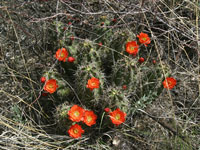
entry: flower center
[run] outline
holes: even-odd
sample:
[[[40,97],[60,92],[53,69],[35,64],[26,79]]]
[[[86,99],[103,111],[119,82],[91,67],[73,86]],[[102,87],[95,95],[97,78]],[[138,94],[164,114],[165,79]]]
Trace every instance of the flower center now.
[[[87,119],[88,122],[91,122],[92,121],[92,117],[90,116],[88,116]]]
[[[61,53],[61,57],[63,58],[64,57],[64,53]]]
[[[116,120],[119,120],[120,118],[120,114],[117,114],[115,117]]]
[[[94,86],[97,84],[94,82],[92,82],[91,85]]]
[[[135,48],[136,47],[132,46],[131,45],[130,50],[134,50]]]
[[[79,132],[77,131],[79,130],[75,129],[72,131],[76,134]]]
[[[75,117],[78,117],[80,115],[79,111],[75,111],[74,113]]]
[[[49,88],[53,88],[53,84],[49,84]]]
[[[146,41],[146,37],[143,37],[142,40],[145,41]]]
[[[173,83],[170,81],[167,82],[169,86],[170,85]]]

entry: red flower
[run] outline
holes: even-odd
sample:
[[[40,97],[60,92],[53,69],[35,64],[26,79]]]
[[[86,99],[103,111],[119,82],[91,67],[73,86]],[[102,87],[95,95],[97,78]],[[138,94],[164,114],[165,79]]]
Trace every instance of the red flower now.
[[[156,64],[156,60],[153,60],[153,64]]]
[[[171,77],[167,77],[163,82],[163,84],[164,88],[171,89],[176,85],[176,80],[175,79]]]
[[[40,79],[41,83],[45,83],[46,79],[45,77],[41,77]]]
[[[101,26],[105,25],[104,24],[104,22],[101,22]]]
[[[91,126],[97,123],[96,122],[97,117],[94,113],[93,111],[88,111],[86,110],[84,114],[84,121],[83,121],[86,125]]]
[[[88,88],[92,91],[94,88],[99,88],[99,83],[100,85],[99,79],[98,79],[94,77],[92,77],[92,78],[88,80],[88,84],[85,86]]]
[[[138,61],[141,63],[145,62],[144,61],[144,58],[142,57],[140,57]]]
[[[136,42],[137,41],[130,41],[132,42],[127,42],[126,45],[126,52],[130,53],[128,54],[136,55],[138,53],[138,49],[139,47]]]
[[[142,32],[138,35],[136,36],[140,39],[139,40],[140,43],[145,45],[146,47],[148,43],[149,45],[150,43],[151,42],[149,37],[148,34],[146,34]]]
[[[53,93],[55,92],[58,87],[57,83],[56,85],[56,80],[55,79],[51,79],[47,81],[44,87],[44,90],[52,94]]]
[[[118,107],[115,111],[111,112],[110,112],[109,116],[110,114],[110,118],[113,124],[118,125],[119,125],[125,121],[126,113],[122,112]]]
[[[69,22],[68,21],[68,25],[71,25],[73,23]]]
[[[85,110],[81,107],[77,106],[79,105],[75,105],[68,111],[69,119],[75,122],[80,122],[83,118],[84,112]]]
[[[108,113],[110,112],[110,108],[105,108],[104,111]]]
[[[122,87],[125,91],[127,89],[127,85],[123,85]]]
[[[68,60],[68,62],[74,62],[75,60],[75,58],[73,57],[69,57]]]
[[[42,96],[47,96],[49,94],[47,93],[42,93]]]
[[[98,45],[101,47],[102,45],[101,41]]]
[[[111,21],[116,22],[118,20],[115,18]]]
[[[68,131],[68,134],[73,138],[77,138],[81,137],[81,134],[85,132],[84,131],[81,127],[80,125],[76,124],[74,125],[72,125]]]
[[[74,40],[74,36],[72,36],[69,38],[73,41]]]
[[[63,50],[59,49],[57,50],[56,55],[55,57],[60,61],[61,61],[65,62],[68,55],[68,53],[66,49],[64,48],[61,49]]]

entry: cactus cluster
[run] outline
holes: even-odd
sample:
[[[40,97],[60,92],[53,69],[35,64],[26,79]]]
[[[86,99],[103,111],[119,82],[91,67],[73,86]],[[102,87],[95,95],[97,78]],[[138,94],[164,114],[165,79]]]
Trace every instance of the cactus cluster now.
[[[116,111],[121,109],[120,113],[113,119],[119,119],[120,114],[126,114],[127,120],[136,113],[138,109],[143,109],[154,101],[161,92],[163,88],[161,83],[165,77],[163,75],[163,69],[167,75],[168,74],[167,67],[163,64],[160,65],[153,62],[146,52],[151,46],[151,40],[148,34],[142,32],[136,36],[136,34],[129,35],[130,33],[115,32],[115,29],[106,28],[105,26],[114,22],[105,22],[101,28],[97,28],[95,32],[103,34],[100,37],[94,40],[88,39],[82,40],[76,36],[76,33],[71,30],[69,25],[68,29],[63,30],[63,26],[60,22],[56,27],[59,32],[58,36],[59,40],[59,47],[54,56],[57,60],[56,65],[52,71],[44,75],[50,78],[56,79],[58,84],[58,88],[55,93],[57,94],[58,98],[63,100],[63,105],[62,103],[56,108],[55,117],[57,121],[59,129],[64,130],[69,122],[69,108],[73,105],[80,105],[89,109],[94,110],[95,114],[98,114],[97,124],[101,124],[101,128],[106,128],[107,123],[102,123],[101,116],[103,116],[105,108],[116,109],[116,110],[108,114],[111,118],[111,114]],[[55,71],[57,66],[63,70],[62,74],[57,71]],[[69,57],[74,57],[73,61],[66,61]],[[71,126],[69,133],[72,135],[71,130],[76,127]],[[73,39],[71,38],[73,34]],[[81,129],[80,131],[85,131]]]

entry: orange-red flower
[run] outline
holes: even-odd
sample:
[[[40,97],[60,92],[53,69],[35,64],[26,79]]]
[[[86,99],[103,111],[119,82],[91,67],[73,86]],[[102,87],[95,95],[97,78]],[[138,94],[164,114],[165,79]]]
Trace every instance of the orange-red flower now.
[[[52,94],[53,93],[55,92],[58,87],[57,83],[56,85],[56,80],[55,79],[51,79],[47,81],[46,82],[46,83],[44,87],[44,90]]]
[[[146,34],[142,32],[138,35],[136,36],[140,39],[139,40],[140,43],[145,45],[146,47],[148,43],[149,45],[150,43],[151,42],[149,37],[148,34]]]
[[[171,89],[176,85],[176,80],[175,79],[171,77],[167,77],[163,82],[163,84],[164,88]]]
[[[77,138],[81,137],[81,134],[85,132],[84,131],[81,127],[80,125],[76,124],[74,125],[72,125],[68,131],[68,134],[73,138]]]
[[[73,105],[75,106],[71,107],[72,108],[68,111],[69,119],[73,121],[78,122],[82,121],[84,113],[85,110],[81,107],[77,106],[79,105]]]
[[[95,88],[99,88],[99,83],[100,85],[99,79],[95,78],[96,77],[92,77],[92,78],[88,80],[88,83],[86,87],[90,89],[91,91]]]
[[[126,45],[126,52],[127,52],[132,55],[135,55],[139,52],[138,51],[139,46],[138,46],[136,41],[129,41],[131,42],[127,42]]]
[[[95,124],[96,124],[96,122],[97,116],[95,115],[93,111],[90,111],[86,110],[84,114],[84,121],[83,121],[86,125],[91,126]]]
[[[112,112],[109,113],[110,117],[111,120],[113,124],[118,125],[119,125],[125,121],[126,113],[123,112],[118,108]]]
[[[65,62],[67,57],[68,57],[68,51],[64,48],[60,49],[58,49],[55,56],[59,61],[61,61]]]

